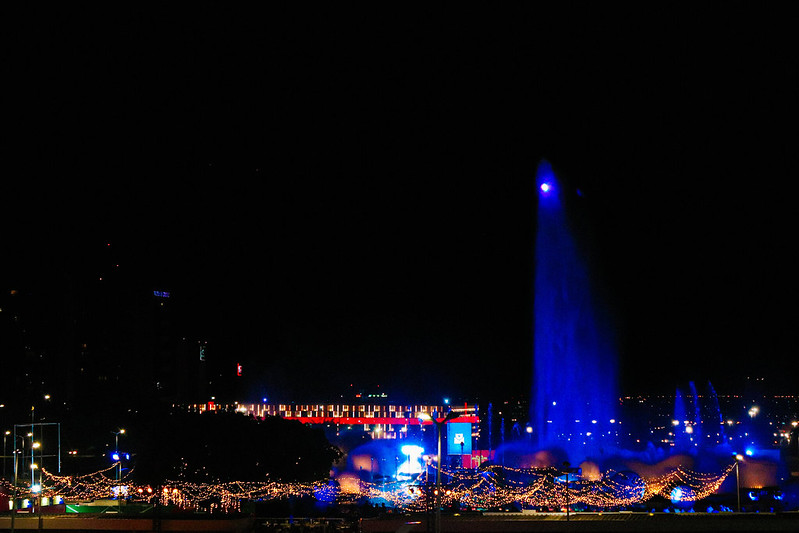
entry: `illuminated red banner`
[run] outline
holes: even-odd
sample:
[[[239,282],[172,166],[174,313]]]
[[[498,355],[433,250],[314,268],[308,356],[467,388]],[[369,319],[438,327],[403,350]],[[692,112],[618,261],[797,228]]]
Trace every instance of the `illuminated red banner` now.
[[[433,425],[433,420],[421,420],[417,418],[363,417],[283,417],[288,420],[297,420],[303,423],[316,424],[337,424],[352,425],[363,424],[406,425]],[[447,422],[470,423],[478,423],[480,419],[476,416],[462,416]]]

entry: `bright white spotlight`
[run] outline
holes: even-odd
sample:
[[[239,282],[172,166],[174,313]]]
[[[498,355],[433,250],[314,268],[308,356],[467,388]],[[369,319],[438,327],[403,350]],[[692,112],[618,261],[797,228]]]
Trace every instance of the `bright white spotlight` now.
[[[422,447],[417,445],[412,445],[402,445],[401,450],[402,454],[413,457],[420,457],[424,451]]]

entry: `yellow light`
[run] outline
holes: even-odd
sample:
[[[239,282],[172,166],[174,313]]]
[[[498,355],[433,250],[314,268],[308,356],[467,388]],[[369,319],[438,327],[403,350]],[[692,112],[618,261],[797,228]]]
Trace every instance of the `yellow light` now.
[[[458,472],[441,467],[453,483],[443,496],[444,504],[459,502],[467,506],[500,507],[515,501],[534,506],[563,507],[566,503],[565,493],[553,484],[553,469],[517,469],[495,465],[479,474],[467,471]],[[719,473],[702,474],[678,467],[660,476],[646,477],[642,492],[629,493],[627,488],[606,477],[593,481],[582,480],[568,492],[568,503],[580,503],[601,508],[622,507],[646,501],[656,496],[668,496],[677,484],[686,484],[692,488],[695,495],[692,501],[704,498],[716,491],[735,467],[734,463]],[[328,490],[326,482],[306,483],[281,483],[269,481],[200,484],[173,482],[163,489],[164,502],[187,508],[205,507],[200,502],[218,498],[217,502],[204,509],[210,512],[218,509],[228,512],[240,512],[242,500],[257,498],[267,499],[310,496]],[[113,467],[83,476],[56,476],[42,469],[44,479],[48,485],[48,496],[75,499],[104,497],[108,492],[110,481],[107,474]],[[338,497],[347,502],[363,496],[384,498],[398,508],[413,511],[423,510],[430,495],[415,490],[412,494],[407,486],[388,488],[382,483],[368,483],[353,476],[351,490],[342,490]],[[503,472],[519,472],[531,477],[529,483],[501,482],[497,478],[508,479]],[[126,492],[136,498],[141,492],[132,485]],[[346,486],[346,474],[338,478],[342,489]],[[598,490],[585,490],[595,486]],[[145,486],[148,493],[153,489]],[[486,475],[491,483],[486,484]]]

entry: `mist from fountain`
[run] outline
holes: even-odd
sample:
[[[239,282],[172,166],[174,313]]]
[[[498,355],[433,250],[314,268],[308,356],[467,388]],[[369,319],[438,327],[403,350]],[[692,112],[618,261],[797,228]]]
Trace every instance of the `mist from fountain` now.
[[[708,389],[710,401],[710,414],[711,418],[709,420],[717,422],[718,435],[719,437],[718,442],[725,443],[727,442],[724,424],[724,419],[722,415],[717,394],[715,389],[710,381],[708,381]]]
[[[534,369],[531,411],[536,445],[540,448],[561,448],[573,462],[600,452],[606,436],[615,434],[615,410],[618,403],[616,354],[612,332],[592,285],[592,279],[580,244],[572,234],[566,207],[567,191],[557,179],[549,163],[543,160],[537,169],[536,184],[538,202],[535,249],[534,312]]]

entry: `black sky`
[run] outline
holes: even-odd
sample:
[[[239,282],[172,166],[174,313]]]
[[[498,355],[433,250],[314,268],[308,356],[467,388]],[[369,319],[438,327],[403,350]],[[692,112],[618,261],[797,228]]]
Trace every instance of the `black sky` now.
[[[570,3],[559,8],[396,6],[394,10],[323,5],[253,12],[212,4],[171,9],[141,7],[80,12],[70,6],[7,14],[3,152],[3,230],[9,275],[45,279],[58,269],[93,268],[91,252],[111,241],[123,267],[170,290],[192,309],[191,335],[208,338],[219,360],[240,361],[266,392],[298,396],[310,389],[337,390],[351,383],[411,393],[434,389],[453,396],[496,395],[526,391],[530,380],[535,167],[545,157],[569,186],[582,191],[577,211],[596,260],[595,270],[618,318],[622,382],[626,391],[664,390],[691,380],[737,385],[741,375],[764,374],[790,389],[797,343],[794,179],[797,171],[797,19],[785,9],[732,3],[710,7],[666,6],[634,10]]]

